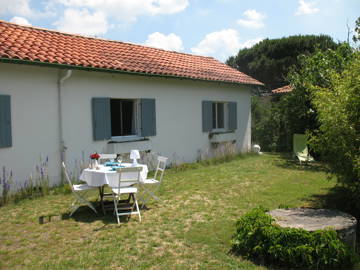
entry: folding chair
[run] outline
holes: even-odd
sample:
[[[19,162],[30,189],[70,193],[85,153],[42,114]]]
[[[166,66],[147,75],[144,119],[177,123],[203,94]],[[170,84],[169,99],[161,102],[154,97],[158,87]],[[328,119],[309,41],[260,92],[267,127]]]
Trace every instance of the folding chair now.
[[[158,162],[154,177],[155,178],[146,179],[141,181],[140,183],[142,191],[142,195],[140,199],[143,202],[142,207],[144,207],[147,201],[149,201],[152,197],[156,200],[160,200],[155,194],[158,190],[162,182],[164,174],[166,167],[166,163],[168,158],[160,156],[158,158]]]
[[[116,159],[117,155],[118,154],[98,154],[100,155],[99,162],[102,163],[103,163],[104,160],[107,160]]]
[[[301,166],[301,162],[307,162],[314,161],[314,157],[310,156],[307,145],[307,138],[305,134],[294,134],[293,137],[293,148],[294,154],[298,159]]]
[[[140,180],[140,172],[142,171],[142,167],[126,167],[117,169],[118,176],[118,180],[114,183],[109,182],[108,185],[111,187],[113,196],[114,204],[114,214],[116,215],[118,224],[120,224],[120,216],[137,214],[141,223],[141,216],[136,196],[138,190],[137,186]],[[126,193],[129,197],[125,200],[121,200],[121,195],[125,195]]]
[[[85,195],[87,191],[95,189],[97,189],[97,187],[92,187],[86,184],[83,184],[73,185],[71,181],[67,172],[65,163],[63,162],[62,161],[62,165],[64,172],[65,177],[67,181],[70,186],[73,196],[74,194],[75,199],[71,206],[72,210],[70,214],[71,217],[75,211],[83,204],[87,205],[90,209],[91,208],[96,214],[97,212],[93,205],[81,195],[79,194],[82,193]]]

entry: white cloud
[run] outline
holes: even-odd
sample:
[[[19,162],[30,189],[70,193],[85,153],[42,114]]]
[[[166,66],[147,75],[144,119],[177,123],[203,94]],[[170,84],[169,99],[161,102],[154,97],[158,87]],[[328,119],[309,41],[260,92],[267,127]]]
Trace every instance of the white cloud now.
[[[162,49],[174,51],[183,51],[184,49],[182,40],[180,37],[173,33],[167,35],[157,32],[150,34],[145,42],[145,45]]]
[[[109,27],[108,23],[104,14],[100,11],[92,13],[85,9],[77,10],[79,9],[66,9],[63,16],[56,22],[54,24],[58,30],[66,32],[80,34],[88,36],[95,36],[102,35],[106,33]]]
[[[30,4],[31,0],[0,0],[0,15],[11,15],[24,17],[28,18],[32,18],[36,19],[40,17],[48,17],[53,16],[55,15],[54,11],[48,9],[48,5],[46,3],[44,10],[38,10],[31,7]]]
[[[144,15],[172,14],[180,12],[184,10],[189,4],[189,0],[117,0],[55,0],[62,4],[71,8],[85,8],[103,12],[106,16],[110,16],[121,21],[130,22],[136,21],[137,17]]]
[[[314,7],[314,5],[317,3],[313,2],[306,2],[303,0],[299,0],[299,6],[295,14],[298,15],[306,15],[318,13],[320,11],[319,8]]]
[[[197,46],[190,49],[193,53],[201,55],[212,56],[218,59],[223,61],[230,56],[235,55],[238,51],[238,50],[246,47],[250,47],[256,43],[262,40],[262,38],[258,38],[246,41],[242,43],[240,40],[240,36],[237,30],[231,29],[225,29],[220,31],[214,32],[207,34],[203,40],[199,42]]]
[[[11,17],[10,22],[11,22],[21,25],[27,26],[31,26],[31,23],[25,18],[16,16],[12,18]]]
[[[30,0],[1,0],[0,9],[0,14],[8,14],[22,16],[30,16],[32,13],[29,3]]]
[[[250,10],[246,10],[243,14],[246,18],[247,19],[240,19],[236,22],[242,26],[250,28],[254,28],[256,29],[264,27],[264,25],[263,21],[266,17],[265,15],[253,9],[248,9]]]

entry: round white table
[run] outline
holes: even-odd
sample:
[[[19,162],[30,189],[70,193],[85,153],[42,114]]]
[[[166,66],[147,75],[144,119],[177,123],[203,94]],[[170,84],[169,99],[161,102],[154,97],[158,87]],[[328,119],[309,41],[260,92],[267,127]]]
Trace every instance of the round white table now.
[[[100,169],[98,170],[94,169],[90,169],[88,168],[83,170],[80,176],[80,180],[81,180],[85,182],[90,186],[98,187],[102,187],[104,185],[111,185],[111,183],[117,183],[118,179],[118,175],[116,171],[113,171],[111,167],[103,166],[105,165],[99,165]],[[139,167],[140,165],[143,169],[140,173],[140,181],[144,181],[147,177],[148,171],[148,169],[147,165],[142,164],[138,164]],[[132,174],[136,175],[136,173],[127,173],[122,175],[125,178],[129,177],[130,178],[134,178]],[[133,165],[130,163],[121,163],[121,166],[127,167],[131,167]]]
[[[103,165],[99,165],[99,169],[92,169],[88,168],[83,170],[81,174],[79,179],[86,182],[90,186],[98,187],[100,195],[100,201],[103,212],[105,215],[105,209],[103,197],[111,194],[104,194],[104,189],[105,185],[114,186],[118,185],[119,177],[116,171],[112,170],[112,167],[105,166]],[[136,165],[143,168],[140,174],[140,182],[145,180],[147,178],[148,170],[147,165],[141,164]],[[122,178],[126,178],[133,179],[136,177],[136,173],[128,172],[123,174],[122,173]],[[130,163],[121,163],[121,166],[127,167],[131,167],[133,165]]]

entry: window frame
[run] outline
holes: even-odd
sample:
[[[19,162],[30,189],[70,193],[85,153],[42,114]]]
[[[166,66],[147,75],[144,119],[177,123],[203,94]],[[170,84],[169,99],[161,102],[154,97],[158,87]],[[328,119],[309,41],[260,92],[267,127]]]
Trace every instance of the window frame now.
[[[225,101],[214,101],[212,102],[213,110],[215,107],[215,111],[213,111],[212,120],[212,128],[210,132],[213,133],[220,133],[229,131],[229,111],[228,106],[229,102]],[[218,125],[218,104],[223,104],[223,120],[224,126],[223,128],[219,128]],[[214,127],[213,123],[214,119],[213,118],[215,114],[215,122],[216,126]]]
[[[135,134],[127,135],[113,136],[111,133],[111,137],[110,140],[113,141],[120,141],[118,142],[124,141],[128,141],[137,140],[142,137],[141,136],[141,118],[140,103],[140,99],[128,98],[110,98],[110,103],[112,99],[113,100],[128,100],[133,101],[134,110],[135,124],[134,122],[135,128]],[[110,122],[112,119],[110,114],[110,116]],[[121,114],[119,117],[121,121]],[[111,125],[111,129],[112,131],[112,127]]]

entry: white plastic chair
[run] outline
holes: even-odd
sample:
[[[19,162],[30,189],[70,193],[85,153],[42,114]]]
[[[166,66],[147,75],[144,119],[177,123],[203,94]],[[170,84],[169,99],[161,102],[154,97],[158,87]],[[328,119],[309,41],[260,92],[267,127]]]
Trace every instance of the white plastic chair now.
[[[86,184],[81,184],[73,185],[71,181],[67,172],[65,163],[63,162],[62,161],[62,166],[64,170],[64,174],[67,181],[70,186],[73,196],[74,194],[75,199],[71,206],[72,210],[70,214],[71,217],[75,211],[83,204],[87,205],[90,209],[91,208],[96,214],[97,212],[93,205],[89,201],[84,198],[85,197],[80,195],[81,192],[85,195],[86,192],[93,189],[97,189],[97,187],[92,187]]]
[[[116,159],[117,155],[118,154],[98,154],[100,155],[99,162],[99,163],[103,163],[104,160],[109,160]]]
[[[140,178],[140,172],[142,171],[142,167],[126,167],[117,169],[118,177],[118,181],[115,183],[110,182],[107,184],[111,187],[114,201],[114,214],[116,215],[118,224],[120,224],[120,216],[137,214],[141,223],[141,216],[140,211],[137,200],[136,195],[138,191],[137,184],[139,184]],[[124,200],[121,200],[121,195],[125,195],[129,195],[128,199]],[[132,198],[132,204],[130,202]]]
[[[142,191],[141,201],[143,202],[142,207],[144,207],[147,201],[149,201],[152,197],[156,200],[160,200],[155,194],[159,188],[163,180],[164,173],[166,168],[166,163],[168,159],[168,158],[160,156],[158,158],[158,162],[154,177],[155,178],[150,178],[143,180],[140,182]]]

